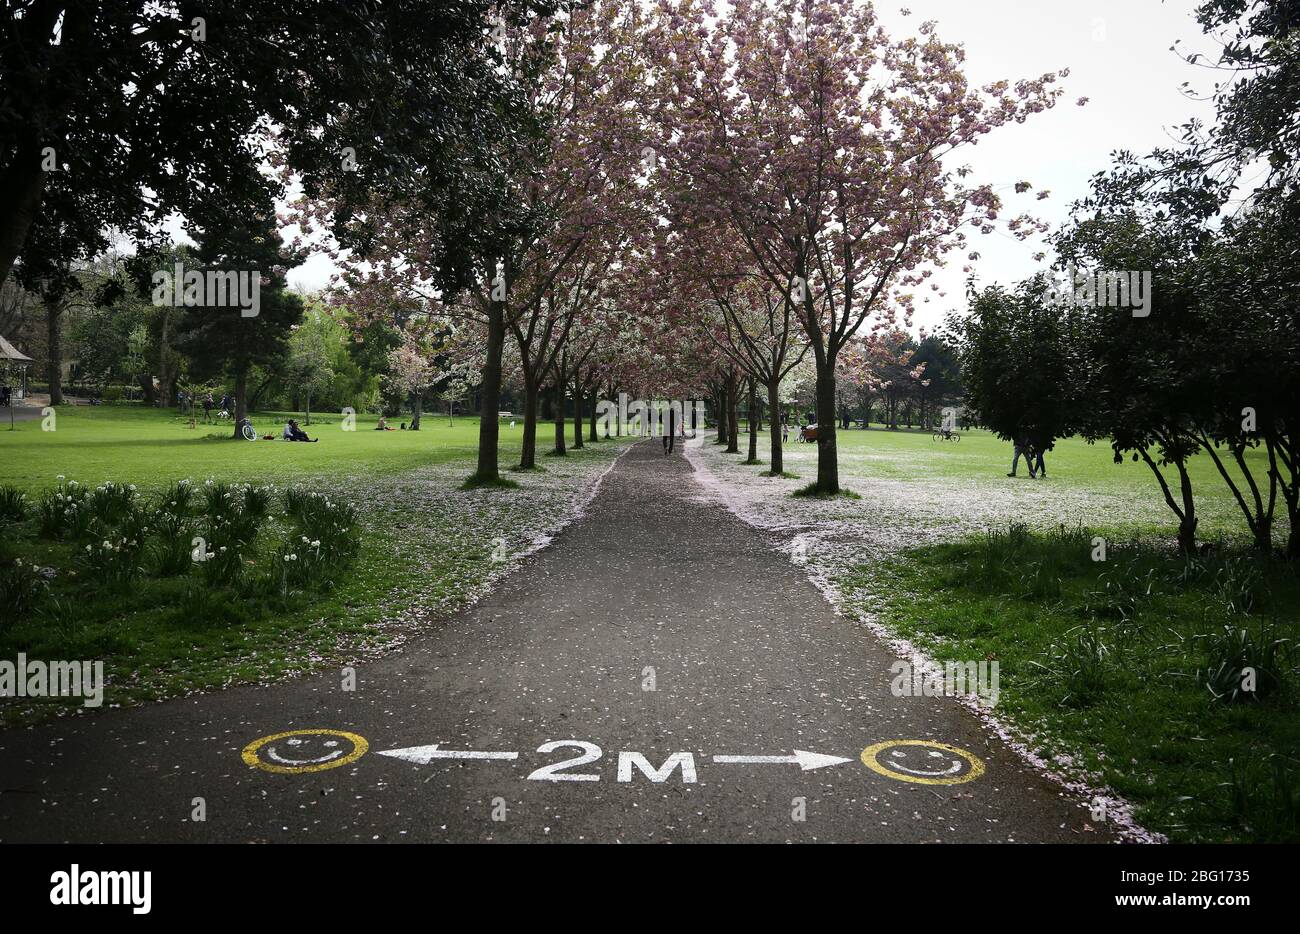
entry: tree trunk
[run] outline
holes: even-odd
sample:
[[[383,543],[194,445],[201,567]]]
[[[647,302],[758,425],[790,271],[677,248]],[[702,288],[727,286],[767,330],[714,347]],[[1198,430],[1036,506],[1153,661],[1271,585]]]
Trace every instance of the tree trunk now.
[[[47,376],[51,406],[64,404],[62,388],[62,317],[64,309],[62,303],[48,298],[45,303],[47,330]]]
[[[597,420],[598,394],[598,387],[593,386],[590,394],[589,429],[588,440],[593,443],[598,441]]]
[[[714,443],[725,444],[729,436],[727,426],[727,415],[728,409],[725,390],[725,383],[722,383],[715,395],[715,409],[717,413],[717,436]]]
[[[779,381],[774,380],[767,385],[768,397],[770,437],[771,441],[770,464],[770,470],[773,475],[779,475],[783,473],[783,445],[781,433],[782,429],[780,416],[778,395],[779,387]]]
[[[823,366],[819,361],[816,384],[818,467],[816,492],[821,495],[833,495],[839,493],[835,414],[835,385],[834,360],[828,360]]]
[[[728,411],[728,432],[726,453],[739,453],[738,440],[739,391],[738,382],[734,370],[728,373],[726,392]]]
[[[412,394],[412,405],[413,415],[411,424],[408,430],[415,431],[420,430],[420,421],[422,413],[422,393],[417,391]]]
[[[21,252],[29,231],[39,214],[45,178],[41,165],[42,149],[40,141],[34,135],[19,145],[3,175],[3,182],[0,186],[0,257],[0,283],[6,280]]]
[[[758,401],[756,382],[752,377],[748,381],[748,407],[749,411],[748,422],[748,451],[747,464],[758,464],[757,446],[758,430],[756,426],[756,416]]]
[[[239,440],[242,436],[240,432],[243,419],[247,416],[247,365],[237,371],[235,383],[235,399],[234,426],[232,437]]]
[[[498,415],[500,400],[502,372],[502,355],[505,336],[504,303],[492,300],[489,305],[488,320],[488,336],[485,361],[482,373],[479,437],[477,467],[473,479],[478,482],[495,482],[500,480],[498,450],[499,430]]]
[[[1178,541],[1180,551],[1186,554],[1194,554],[1196,550],[1196,533],[1198,522],[1190,478],[1184,463],[1178,463],[1178,467],[1180,478],[1180,490],[1184,506],[1184,513],[1179,526]]]
[[[581,380],[575,376],[573,387],[574,411],[573,419],[574,439],[573,446],[575,450],[584,448],[583,432],[582,408],[585,394]]]
[[[536,436],[539,402],[539,391],[533,380],[525,374],[525,391],[524,418],[521,456],[519,466],[521,470],[533,469],[536,465]]]
[[[559,457],[567,456],[566,441],[566,416],[565,412],[566,382],[562,374],[557,374],[554,390],[554,413],[555,445],[553,455]]]
[[[311,393],[309,389],[305,395],[305,424],[309,426],[311,425]]]
[[[163,406],[173,406],[180,407],[176,387],[179,377],[178,369],[170,351],[170,332],[171,318],[168,312],[164,311],[161,318],[158,361],[159,383]]]

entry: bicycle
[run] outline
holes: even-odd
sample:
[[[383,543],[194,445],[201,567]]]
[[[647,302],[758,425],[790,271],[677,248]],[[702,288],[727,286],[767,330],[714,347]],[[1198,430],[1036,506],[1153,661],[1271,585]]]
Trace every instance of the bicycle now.
[[[958,431],[946,429],[939,429],[932,434],[932,441],[948,441],[959,442],[961,437]]]

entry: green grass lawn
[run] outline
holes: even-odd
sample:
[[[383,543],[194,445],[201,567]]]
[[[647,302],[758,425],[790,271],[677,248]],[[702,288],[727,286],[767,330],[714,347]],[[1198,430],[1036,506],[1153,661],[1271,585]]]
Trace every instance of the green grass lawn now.
[[[1049,761],[1060,755],[1066,774],[1091,775],[1133,803],[1138,820],[1176,841],[1300,841],[1300,581],[1294,564],[1253,554],[1241,513],[1208,457],[1200,456],[1191,465],[1203,540],[1217,543],[1207,554],[1187,560],[1171,548],[1177,519],[1165,505],[1149,467],[1128,461],[1116,465],[1108,446],[1063,439],[1047,457],[1048,480],[1007,479],[1012,447],[983,431],[963,432],[961,442],[936,442],[922,432],[841,430],[841,483],[874,499],[905,495],[951,503],[952,514],[973,513],[944,531],[940,544],[902,545],[836,573],[837,587],[881,623],[941,661],[999,660],[1002,696],[995,715],[1034,740],[1035,752]],[[793,445],[798,457],[786,466],[808,478],[816,462],[812,446]],[[1248,666],[1259,671],[1261,690],[1228,699]],[[1094,536],[1108,539],[1106,561],[1093,561]],[[1284,512],[1277,520],[1275,543],[1280,547],[1288,530]]]
[[[559,468],[547,458],[547,470],[509,490],[460,491],[476,464],[478,419],[425,416],[420,431],[374,431],[377,417],[358,417],[356,431],[343,431],[339,415],[315,416],[307,431],[318,443],[231,440],[228,425],[187,427],[189,421],[164,410],[122,406],[59,407],[55,432],[41,431],[41,420],[20,422],[14,432],[0,429],[0,455],[6,468],[0,484],[15,486],[29,494],[28,519],[16,525],[0,522],[0,560],[33,562],[57,570],[37,608],[15,620],[0,612],[0,658],[103,659],[109,683],[106,704],[127,704],[344,664],[399,642],[420,627],[461,605],[498,567],[492,556],[502,536],[523,535],[508,550],[524,549],[547,484]],[[108,481],[137,485],[140,502],[152,505],[171,484],[187,478],[201,489],[208,480],[275,486],[273,506],[244,557],[244,573],[230,585],[208,587],[198,566],[173,575],[148,571],[127,583],[108,585],[89,579],[81,556],[90,536],[55,538],[39,535],[36,503],[61,477],[89,488]],[[291,487],[325,494],[361,506],[359,551],[333,585],[306,586],[289,593],[268,593],[264,582],[276,556],[296,534],[281,505],[284,490]],[[79,698],[8,701],[0,708],[0,722],[26,722],[80,706]],[[501,425],[500,461],[503,472],[518,461],[522,425]],[[567,457],[568,469],[612,458],[617,446],[597,443]],[[284,413],[258,413],[253,420],[260,433],[281,433]],[[195,507],[189,517],[195,533],[203,531],[204,511]],[[549,447],[551,432],[543,430],[540,444]]]
[[[273,482],[365,473],[391,473],[451,460],[472,458],[477,448],[478,419],[457,417],[452,427],[446,417],[423,416],[421,431],[376,431],[377,416],[357,415],[355,431],[342,431],[342,417],[336,414],[316,415],[305,429],[318,444],[289,443],[278,440],[289,413],[255,413],[253,423],[261,434],[274,433],[276,441],[231,442],[232,426],[199,424],[194,430],[172,410],[159,410],[127,405],[58,407],[55,431],[42,431],[41,420],[18,422],[13,433],[0,426],[0,455],[5,465],[3,482],[35,491],[54,485],[59,474],[87,485],[115,479],[145,485],[162,485],[180,478]],[[518,458],[522,426],[501,425],[501,455],[503,468]],[[394,429],[403,419],[393,419]]]
[[[1034,735],[1041,758],[1068,755],[1071,768],[1101,776],[1104,783],[1134,803],[1138,820],[1176,841],[1300,841],[1300,683],[1295,646],[1300,588],[1294,566],[1227,553],[1186,560],[1166,551],[1131,545],[1112,549],[1103,563],[1090,560],[1091,532],[1074,528],[1054,535],[1029,534],[1017,526],[1011,533],[922,548],[860,571],[855,584],[883,597],[878,620],[942,661],[998,660],[1002,690],[996,713]],[[1240,692],[1245,667],[1257,671],[1255,693]]]
[[[874,427],[869,430],[841,430],[836,434],[843,454],[850,459],[844,482],[851,484],[852,473],[867,472],[876,477],[905,480],[945,479],[996,483],[1008,479],[1013,453],[1012,445],[985,430],[961,431],[959,441],[935,441],[928,430],[890,430]],[[1170,523],[1176,525],[1176,516],[1164,506],[1157,480],[1149,467],[1128,457],[1118,464],[1108,443],[1091,444],[1076,437],[1057,440],[1053,449],[1044,456],[1049,482],[1064,489],[1086,489],[1094,493],[1149,496],[1166,510]],[[1191,460],[1189,469],[1199,506],[1204,503],[1207,516],[1213,517],[1225,512],[1238,517],[1238,508],[1210,458],[1199,454]],[[1267,468],[1267,456],[1262,450],[1249,452],[1248,461],[1261,477]],[[1027,478],[1028,471],[1023,457],[1018,466],[1019,476]],[[1165,474],[1176,488],[1176,471]],[[1232,474],[1239,481],[1241,475],[1233,469]],[[1285,527],[1284,511],[1280,520]]]

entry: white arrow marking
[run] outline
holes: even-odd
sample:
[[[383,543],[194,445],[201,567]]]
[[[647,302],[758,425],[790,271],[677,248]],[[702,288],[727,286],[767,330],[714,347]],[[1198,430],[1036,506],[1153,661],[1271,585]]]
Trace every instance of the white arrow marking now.
[[[427,764],[436,759],[472,759],[495,760],[513,760],[518,758],[518,752],[451,750],[440,749],[438,744],[380,751],[380,755],[388,756],[419,764]]]
[[[819,754],[796,749],[792,755],[713,755],[713,762],[718,763],[766,764],[779,763],[797,763],[805,771],[852,761],[848,758]]]

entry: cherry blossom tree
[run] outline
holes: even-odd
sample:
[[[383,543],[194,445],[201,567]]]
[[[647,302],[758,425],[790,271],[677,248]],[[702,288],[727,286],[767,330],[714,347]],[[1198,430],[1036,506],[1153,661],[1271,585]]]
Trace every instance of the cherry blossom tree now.
[[[839,491],[835,426],[835,366],[838,353],[858,331],[906,322],[914,290],[924,285],[949,250],[964,245],[967,227],[991,232],[1002,205],[990,186],[966,184],[967,168],[950,166],[950,155],[996,128],[1052,106],[1060,91],[1052,87],[1059,74],[972,88],[962,71],[963,48],[939,41],[933,23],[921,23],[917,36],[893,40],[878,23],[873,6],[856,0],[736,0],[725,9],[705,0],[661,0],[647,48],[654,60],[659,163],[656,172],[675,223],[685,230],[721,226],[745,248],[768,285],[793,303],[816,362],[819,460],[815,492],[825,495]],[[1027,237],[1034,224],[1020,217],[1007,226]]]
[[[419,340],[407,332],[401,344],[391,350],[388,355],[388,371],[384,380],[391,390],[411,395],[413,413],[410,430],[419,430],[424,395],[436,381],[438,373],[429,353]]]
[[[701,335],[713,344],[730,365],[739,368],[747,382],[750,429],[748,463],[757,463],[757,387],[763,386],[770,415],[770,475],[780,476],[784,470],[780,417],[780,384],[805,357],[809,345],[803,337],[795,306],[787,294],[772,287],[744,249],[738,249],[721,235],[722,227],[707,228],[698,227],[668,238],[672,248],[671,263],[678,286],[679,302],[693,317]],[[728,390],[728,450],[736,446],[732,421],[736,408],[729,372],[723,378]]]

